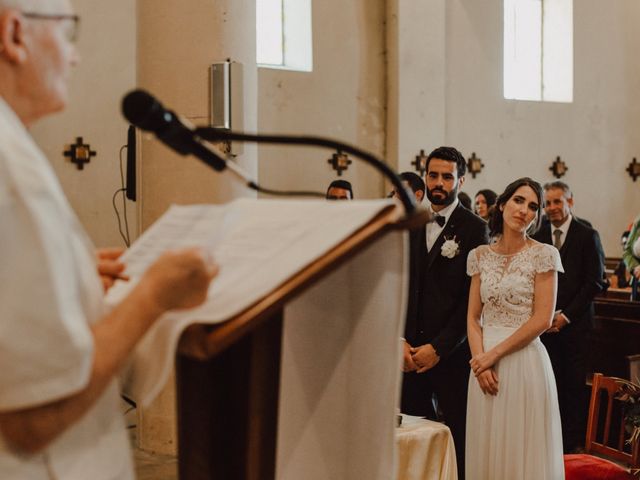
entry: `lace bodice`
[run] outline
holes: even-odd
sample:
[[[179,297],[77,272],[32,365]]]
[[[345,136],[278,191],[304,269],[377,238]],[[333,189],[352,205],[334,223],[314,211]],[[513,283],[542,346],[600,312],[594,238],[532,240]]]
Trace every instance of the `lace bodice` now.
[[[467,263],[467,274],[471,276],[479,273],[481,282],[480,291],[481,299],[483,304],[482,321],[483,326],[518,327],[527,321],[532,314],[534,294],[534,280],[536,274],[552,270],[564,272],[558,250],[549,244],[536,243],[520,252],[509,255],[498,254],[488,245],[483,245],[471,251],[468,256]]]

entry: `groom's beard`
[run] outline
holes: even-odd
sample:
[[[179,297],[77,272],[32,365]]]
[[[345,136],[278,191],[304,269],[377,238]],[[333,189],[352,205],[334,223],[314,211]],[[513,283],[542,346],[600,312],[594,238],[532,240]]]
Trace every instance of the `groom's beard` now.
[[[427,197],[430,202],[435,205],[442,206],[447,206],[453,203],[457,196],[458,189],[457,187],[453,189],[448,193],[443,189],[439,187],[436,187],[432,189],[427,189]],[[441,192],[445,196],[436,196],[432,195],[436,192]]]

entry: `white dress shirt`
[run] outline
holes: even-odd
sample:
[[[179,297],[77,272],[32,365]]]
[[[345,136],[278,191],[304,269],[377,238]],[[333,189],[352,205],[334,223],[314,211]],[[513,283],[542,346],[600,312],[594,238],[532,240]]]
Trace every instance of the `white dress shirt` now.
[[[431,205],[429,206],[429,210],[432,215],[439,215],[445,217],[445,223],[441,227],[436,221],[430,222],[426,224],[426,242],[427,250],[430,251],[439,236],[447,224],[452,213],[458,205],[458,199],[456,198],[453,203],[438,212],[434,211]]]
[[[552,243],[555,247],[555,238],[554,233],[558,228],[561,232],[560,240],[560,244],[559,248],[561,248],[565,241],[570,224],[572,220],[572,216],[573,215],[569,214],[564,223],[558,227],[554,226],[550,221],[551,235]]]
[[[561,231],[560,240],[560,244],[558,248],[559,250],[564,243],[566,239],[567,233],[572,220],[572,216],[570,213],[563,224],[558,227],[554,226],[550,221],[551,235],[552,243],[555,244],[555,239],[554,232],[559,229]],[[560,310],[556,310],[555,314],[560,313],[564,317],[568,324],[572,321]]]

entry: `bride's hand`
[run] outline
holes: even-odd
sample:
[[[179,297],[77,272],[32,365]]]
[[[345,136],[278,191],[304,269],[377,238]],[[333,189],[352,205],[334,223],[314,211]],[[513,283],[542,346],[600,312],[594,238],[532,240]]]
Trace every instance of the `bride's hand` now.
[[[491,351],[481,353],[475,356],[471,359],[469,363],[472,370],[475,376],[477,377],[483,372],[495,365],[499,358],[497,354],[494,350],[489,350]]]
[[[491,368],[481,373],[477,376],[477,380],[481,389],[483,393],[493,395],[497,395],[498,391],[498,376],[496,372]]]

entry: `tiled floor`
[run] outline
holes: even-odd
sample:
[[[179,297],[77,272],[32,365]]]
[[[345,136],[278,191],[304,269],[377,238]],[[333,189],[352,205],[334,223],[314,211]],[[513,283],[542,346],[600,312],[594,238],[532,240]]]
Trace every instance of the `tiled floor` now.
[[[135,409],[130,407],[127,403],[122,402],[122,410],[125,417],[125,421],[129,429],[131,445],[134,451],[134,460],[137,480],[178,480],[177,467],[177,459],[175,456],[154,454],[136,448],[136,426],[137,418]]]
[[[136,470],[137,480],[177,480],[177,461],[176,457],[163,455],[155,455],[135,449],[134,454],[134,458],[136,466]]]

